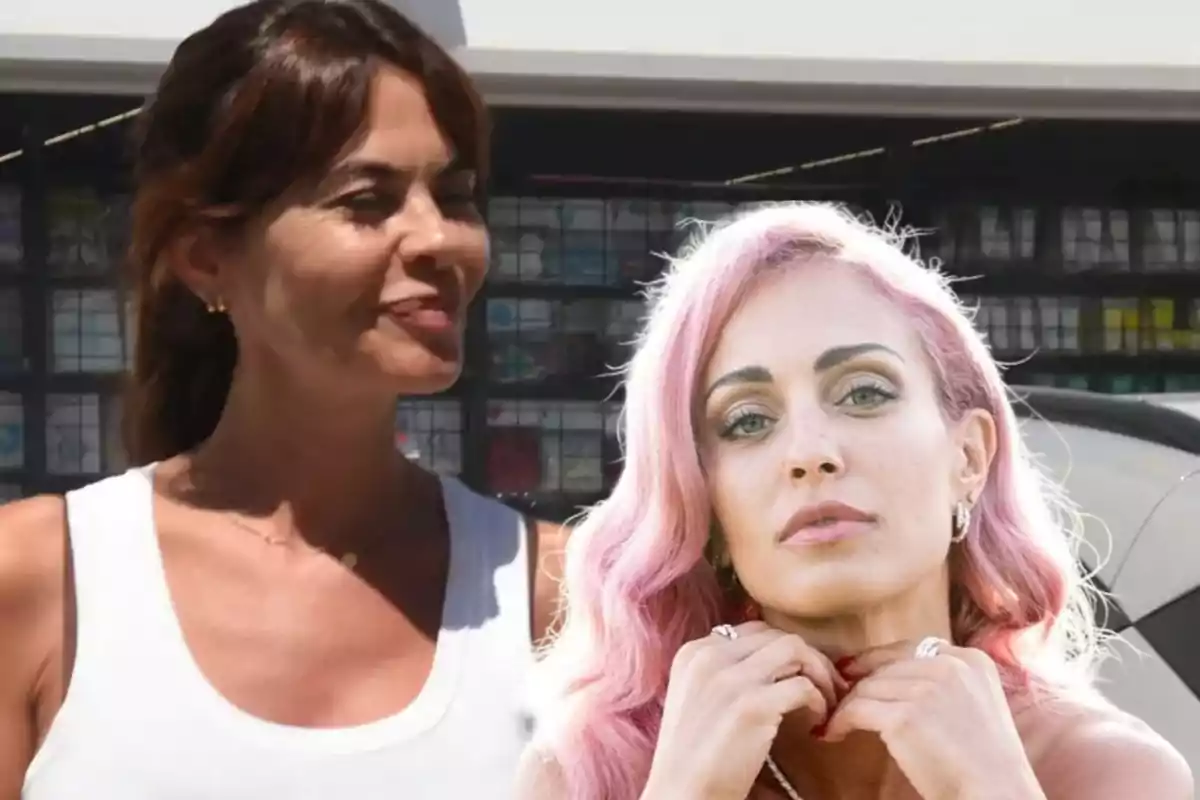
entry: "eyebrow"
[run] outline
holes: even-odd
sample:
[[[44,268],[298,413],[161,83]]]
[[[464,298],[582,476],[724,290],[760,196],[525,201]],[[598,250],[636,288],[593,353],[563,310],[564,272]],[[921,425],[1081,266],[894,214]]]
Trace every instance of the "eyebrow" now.
[[[887,353],[903,361],[902,357],[894,349],[878,343],[864,343],[860,344],[834,347],[821,354],[814,362],[814,371],[825,372],[845,362],[865,354],[878,351]],[[768,384],[774,381],[773,375],[767,368],[760,365],[751,365],[732,370],[719,378],[706,390],[705,403],[716,390],[725,386],[740,384]]]
[[[385,161],[370,159],[351,158],[334,166],[320,182],[325,186],[333,186],[345,181],[363,178],[379,181],[391,180],[397,177],[411,178],[422,170],[409,167],[399,167]],[[434,167],[433,171],[437,177],[473,176],[475,172],[456,156],[444,165]]]
[[[831,348],[820,355],[814,362],[814,371],[821,372],[827,371],[849,360],[868,353],[879,351],[887,353],[900,360],[904,360],[895,350],[882,344],[876,343],[863,343],[861,344],[844,346]]]

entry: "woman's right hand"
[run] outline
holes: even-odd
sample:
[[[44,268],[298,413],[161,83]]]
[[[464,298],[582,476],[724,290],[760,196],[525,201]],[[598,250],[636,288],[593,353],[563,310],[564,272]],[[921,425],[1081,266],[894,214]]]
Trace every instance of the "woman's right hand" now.
[[[802,710],[810,727],[824,723],[848,687],[827,657],[806,644],[800,636],[769,627],[763,622],[749,622],[733,628],[737,635],[731,639],[715,633],[683,645],[672,665],[661,726],[645,798],[670,797],[691,800],[746,800],[770,750],[784,715]]]

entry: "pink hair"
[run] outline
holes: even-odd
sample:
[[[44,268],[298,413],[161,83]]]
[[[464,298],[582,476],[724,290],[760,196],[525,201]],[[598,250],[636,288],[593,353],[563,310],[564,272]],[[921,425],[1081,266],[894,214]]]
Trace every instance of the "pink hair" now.
[[[585,515],[569,539],[564,577],[567,605],[563,626],[540,666],[548,702],[539,734],[546,749],[561,765],[570,800],[636,800],[644,787],[654,750],[671,661],[683,643],[706,634],[721,620],[722,604],[714,572],[703,556],[711,525],[710,505],[697,450],[694,405],[697,382],[725,324],[760,276],[769,271],[794,268],[813,256],[832,259],[858,270],[886,297],[903,307],[917,325],[932,365],[948,420],[975,408],[987,409],[997,421],[998,441],[991,472],[973,515],[970,534],[954,557],[954,633],[958,644],[981,648],[995,658],[1008,689],[1088,690],[1098,639],[1090,602],[1068,532],[1054,510],[1069,510],[1031,462],[1023,446],[998,367],[943,276],[905,254],[902,235],[873,228],[831,204],[804,203],[768,206],[733,215],[688,245],[650,295],[650,314],[626,373],[623,427],[625,468],[609,498]]]

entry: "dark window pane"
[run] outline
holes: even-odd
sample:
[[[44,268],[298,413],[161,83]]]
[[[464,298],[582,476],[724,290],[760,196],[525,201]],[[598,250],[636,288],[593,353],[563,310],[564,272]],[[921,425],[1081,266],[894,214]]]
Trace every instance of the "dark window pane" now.
[[[975,308],[975,326],[986,338],[994,353],[1001,358],[1024,354],[1037,350],[1049,353],[1079,353],[1082,349],[1081,310],[1085,301],[1077,297],[984,297],[962,296],[962,300],[968,307]]]
[[[1154,209],[1145,213],[1142,218],[1143,242],[1142,265],[1146,272],[1200,271],[1200,210]]]
[[[488,404],[488,487],[490,491],[504,493],[598,493],[610,486],[613,475],[607,464],[613,461],[615,425],[618,408],[614,403],[578,401],[518,401],[494,400]]]
[[[121,435],[121,403],[119,397],[109,397],[104,405],[103,413],[104,427],[103,435],[104,447],[104,455],[103,472],[108,473],[116,473],[127,469],[130,465],[126,456]]]
[[[24,466],[25,430],[24,408],[22,398],[19,394],[5,392],[0,394],[0,469],[20,469]]]
[[[74,395],[52,394],[47,397],[47,471],[56,475],[99,474],[102,470],[102,451],[101,408],[100,397],[95,394]]]
[[[952,272],[959,264],[966,273],[978,269],[981,261],[1000,269],[1015,262],[1030,262],[1036,255],[1037,214],[1034,208],[973,205],[940,210],[934,215],[938,241],[929,255],[936,256],[949,265]]]
[[[23,349],[21,293],[15,289],[0,289],[0,374],[22,372],[25,368],[25,359]]]
[[[983,333],[995,354],[1004,361],[1018,361],[1032,354],[1040,356],[1071,355],[1131,355],[1155,352],[1200,352],[1200,325],[1194,317],[1176,321],[1176,302],[1170,298],[1041,296],[1035,297],[983,297],[963,296],[964,304],[976,308],[975,325]],[[1067,384],[1050,383],[1080,388],[1082,380],[1073,375]],[[1172,380],[1173,387],[1181,384]]]
[[[462,471],[462,411],[460,402],[456,400],[431,399],[427,400],[403,400],[398,403],[396,418],[397,437],[396,442],[398,449],[427,469],[443,475],[458,476]]]
[[[595,378],[609,373],[627,359],[629,345],[635,336],[643,311],[642,302],[585,299],[575,300],[551,300],[498,298],[489,300],[487,305],[488,335],[491,357],[491,379],[499,383],[533,382],[549,379],[570,380]]]
[[[1062,260],[1067,271],[1074,272],[1097,269],[1112,271],[1129,271],[1131,267],[1129,240],[1130,228],[1128,211],[1120,209],[1082,208],[1067,208],[1062,211]]]
[[[117,372],[129,365],[132,355],[132,347],[127,345],[123,333],[132,330],[131,318],[120,319],[120,293],[114,289],[71,290],[54,290],[51,302],[51,341],[52,369],[56,372]]]
[[[61,189],[49,192],[47,198],[50,232],[48,263],[53,273],[61,275],[114,275],[120,263],[125,244],[128,221],[128,199],[121,196],[102,196],[91,189]]]
[[[23,255],[21,225],[21,196],[19,188],[11,184],[0,183],[0,273],[15,271],[20,268]]]
[[[650,280],[660,273],[663,262],[658,254],[674,250],[681,235],[676,224],[683,218],[711,214],[710,219],[731,208],[720,204],[685,205],[646,199],[557,199],[500,197],[490,201],[488,214],[493,246],[492,280],[583,286],[620,286]]]

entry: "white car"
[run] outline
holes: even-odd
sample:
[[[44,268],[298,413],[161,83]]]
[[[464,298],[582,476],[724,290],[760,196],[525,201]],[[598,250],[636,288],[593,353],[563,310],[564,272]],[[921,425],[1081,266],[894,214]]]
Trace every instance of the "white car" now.
[[[1145,720],[1182,752],[1197,775],[1200,770],[1200,395],[1155,395],[1129,397],[1016,386],[1014,408],[1020,419],[1025,441],[1048,473],[1065,486],[1068,496],[1085,515],[1085,545],[1079,556],[1091,570],[1099,566],[1095,579],[1100,588],[1111,591],[1115,604],[1107,614],[1107,625],[1121,634],[1116,653],[1101,669],[1102,688],[1112,701]]]

